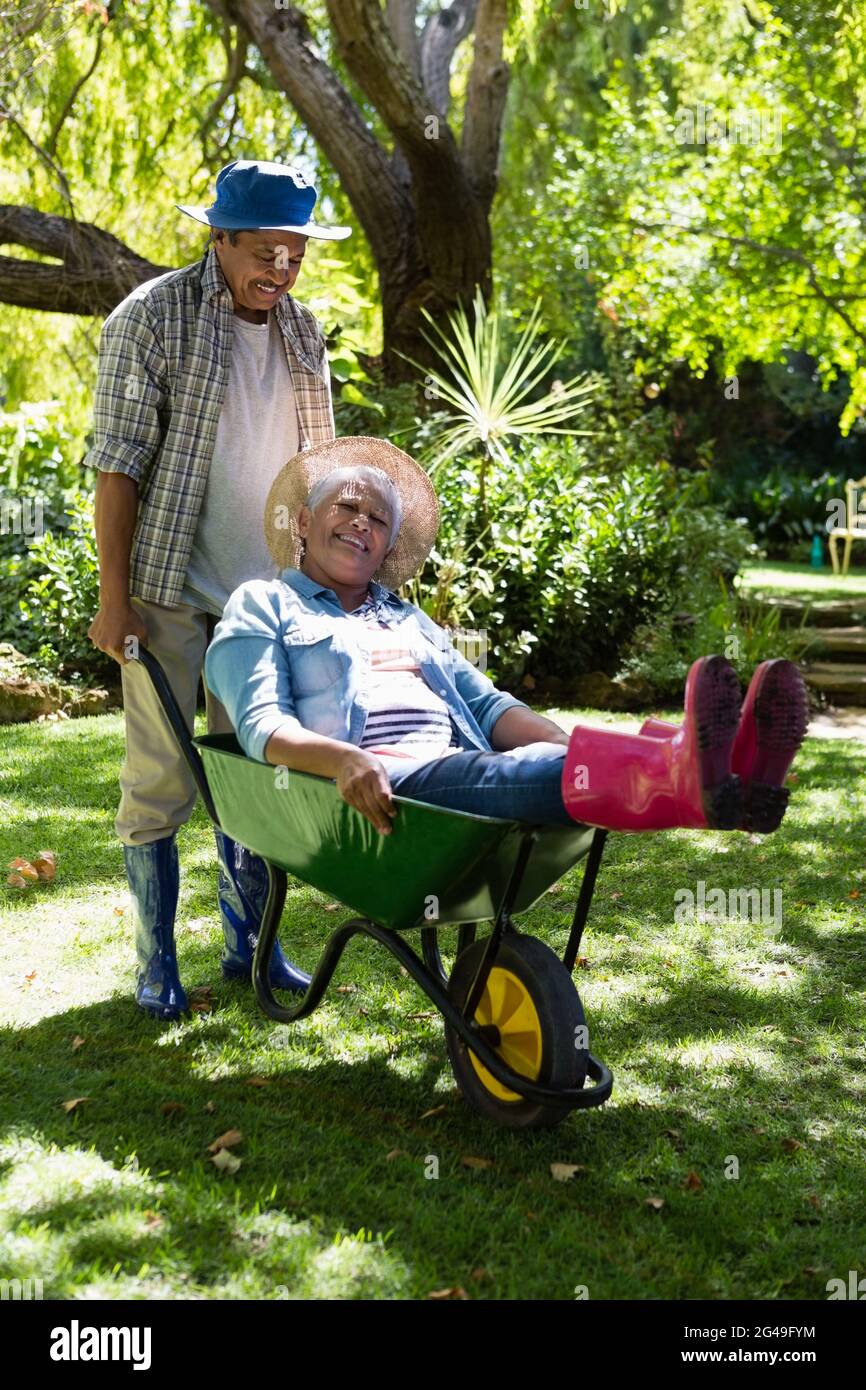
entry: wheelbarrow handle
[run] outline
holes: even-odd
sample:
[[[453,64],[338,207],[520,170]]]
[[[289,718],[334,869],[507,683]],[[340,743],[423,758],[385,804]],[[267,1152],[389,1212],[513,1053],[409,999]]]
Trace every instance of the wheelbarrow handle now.
[[[188,728],[168,679],[158,659],[139,642],[138,656],[132,659],[140,661],[147,671],[164,712],[173,731],[194,779],[210,819],[219,828],[219,821],[208,784],[202,760],[192,741],[192,731]]]

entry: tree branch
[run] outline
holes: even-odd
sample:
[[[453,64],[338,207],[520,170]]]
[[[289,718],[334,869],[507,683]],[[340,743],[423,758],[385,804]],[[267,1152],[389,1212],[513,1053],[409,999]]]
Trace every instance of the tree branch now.
[[[14,113],[0,99],[0,120],[8,120],[19,132],[27,143],[57,178],[58,182],[56,186],[59,194],[73,211],[73,202],[70,188],[65,175],[60,167],[47,151],[30,135],[26,128]]]
[[[226,72],[218,91],[207,110],[199,126],[198,137],[205,148],[210,131],[228,98],[234,93],[242,80],[247,75],[246,60],[249,45],[245,31],[238,30],[237,41],[233,46],[231,25],[224,18],[223,25],[222,39],[227,61]],[[205,156],[216,158],[220,151],[218,149]]]
[[[464,166],[486,213],[489,209],[496,189],[503,118],[509,83],[509,66],[503,59],[503,38],[508,18],[507,0],[480,0],[475,24],[474,57],[467,90],[462,133],[462,155]]]
[[[92,75],[98,65],[108,22],[113,17],[112,6],[115,0],[109,0],[106,9],[107,18],[98,31],[95,46],[93,58],[89,67],[74,84],[59,116],[46,142],[46,150],[50,156],[54,157],[56,153],[56,147],[59,135],[64,124],[71,112],[82,88]]]
[[[156,265],[139,256],[117,238],[94,225],[20,206],[0,205],[0,244],[14,244],[61,261],[62,265],[49,265],[36,261],[0,256],[0,302],[47,311],[94,315],[107,314],[137,285],[169,271],[173,267]]]
[[[435,110],[447,115],[450,104],[450,79],[453,56],[459,44],[470,32],[475,21],[478,0],[454,0],[450,7],[436,12],[429,17],[423,31],[420,44],[421,70],[421,84],[426,95]]]
[[[416,26],[416,0],[387,0],[386,9],[387,22],[396,48],[407,67],[420,82],[421,75],[419,44]]]
[[[852,335],[866,346],[866,331],[859,328],[841,306],[841,300],[827,293],[820,284],[818,270],[803,252],[794,249],[756,241],[750,238],[721,232],[705,227],[696,227],[669,222],[665,223],[648,223],[634,219],[628,219],[629,225],[646,231],[679,232],[692,236],[704,236],[755,251],[768,257],[773,257],[798,265],[805,270],[814,295],[842,320]]]

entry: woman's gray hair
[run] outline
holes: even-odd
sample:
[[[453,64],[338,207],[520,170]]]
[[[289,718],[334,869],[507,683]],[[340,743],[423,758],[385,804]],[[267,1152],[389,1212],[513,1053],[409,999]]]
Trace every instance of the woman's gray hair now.
[[[387,550],[390,550],[398,534],[402,520],[402,504],[399,492],[392,479],[383,469],[370,465],[351,465],[332,470],[312,486],[304,504],[315,513],[320,503],[346,481],[357,478],[362,479],[382,493],[391,510],[392,520]]]

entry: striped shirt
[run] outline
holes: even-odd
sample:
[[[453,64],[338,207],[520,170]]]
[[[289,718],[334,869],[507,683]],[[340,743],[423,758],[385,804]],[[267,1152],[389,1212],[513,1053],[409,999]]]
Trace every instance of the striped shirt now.
[[[229,376],[234,318],[233,301],[213,246],[200,261],[137,286],[107,317],[102,328],[94,409],[94,441],[84,462],[91,468],[130,475],[139,485],[139,510],[130,563],[130,593],[167,607],[180,603]],[[324,337],[312,312],[286,293],[274,305],[297,401],[301,449],[333,440],[335,431]]]
[[[364,627],[364,643],[370,655],[370,681],[367,692],[368,711],[360,746],[382,756],[433,760],[461,747],[447,704],[425,681],[409,643],[400,633],[379,620],[374,599],[369,593],[363,605],[347,615]]]

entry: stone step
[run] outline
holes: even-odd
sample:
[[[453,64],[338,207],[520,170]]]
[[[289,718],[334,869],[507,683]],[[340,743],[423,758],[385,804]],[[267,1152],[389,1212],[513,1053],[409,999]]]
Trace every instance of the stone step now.
[[[803,671],[805,681],[813,690],[823,693],[833,702],[845,705],[866,706],[866,665],[844,662],[816,661],[809,664]]]
[[[746,601],[766,609],[779,610],[782,625],[800,625],[805,613],[808,624],[815,627],[845,627],[858,626],[866,623],[866,595],[849,600],[831,600],[808,603],[789,595],[764,595],[756,590],[744,596]]]
[[[813,643],[808,650],[807,659],[811,661],[829,657],[838,662],[854,662],[866,660],[866,626],[859,625],[849,627],[803,628],[803,636]]]

